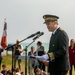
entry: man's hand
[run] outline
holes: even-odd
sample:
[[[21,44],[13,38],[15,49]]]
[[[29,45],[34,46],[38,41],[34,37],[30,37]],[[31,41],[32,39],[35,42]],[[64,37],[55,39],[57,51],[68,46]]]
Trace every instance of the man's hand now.
[[[48,66],[49,65],[49,61],[45,60],[43,60],[38,58],[36,59],[44,63],[45,66]]]
[[[49,61],[45,60],[42,61],[46,67],[47,66],[49,65]]]

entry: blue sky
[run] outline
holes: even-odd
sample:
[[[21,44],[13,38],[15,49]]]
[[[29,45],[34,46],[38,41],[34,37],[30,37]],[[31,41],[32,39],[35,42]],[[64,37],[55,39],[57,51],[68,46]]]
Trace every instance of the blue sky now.
[[[38,31],[43,31],[44,33],[44,35],[40,37],[40,38],[35,41],[38,41],[39,40],[43,42],[47,42],[48,43],[50,39],[51,34],[52,33],[48,31],[46,27],[47,26],[43,24],[44,20],[43,20],[42,16],[46,14],[53,14],[59,16],[60,18],[58,22],[59,22],[59,26],[66,31],[69,37],[69,39],[74,38],[75,40],[75,20],[74,22],[75,18],[75,8],[74,10],[75,4],[75,0],[0,0],[0,39],[2,36],[3,30],[4,18],[6,18],[7,23],[8,27],[7,32],[8,38],[8,42],[15,42],[17,38],[18,39],[20,39],[21,40],[34,33]],[[33,40],[31,39],[27,40],[23,42],[30,42]]]

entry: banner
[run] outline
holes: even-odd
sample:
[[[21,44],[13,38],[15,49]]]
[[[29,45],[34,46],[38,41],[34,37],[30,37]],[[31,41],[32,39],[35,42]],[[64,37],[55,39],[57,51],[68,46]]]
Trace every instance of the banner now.
[[[8,45],[7,42],[7,24],[8,23],[4,22],[4,26],[3,33],[1,40],[1,43],[2,49],[6,49]]]

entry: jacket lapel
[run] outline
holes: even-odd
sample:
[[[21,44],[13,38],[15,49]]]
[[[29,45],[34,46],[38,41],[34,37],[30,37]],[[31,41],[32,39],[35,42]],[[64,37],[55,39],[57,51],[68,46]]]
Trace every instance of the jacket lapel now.
[[[50,51],[50,50],[54,42],[57,38],[58,37],[58,33],[59,27],[56,32],[54,32],[56,33],[52,35],[50,39],[49,48],[49,53]]]

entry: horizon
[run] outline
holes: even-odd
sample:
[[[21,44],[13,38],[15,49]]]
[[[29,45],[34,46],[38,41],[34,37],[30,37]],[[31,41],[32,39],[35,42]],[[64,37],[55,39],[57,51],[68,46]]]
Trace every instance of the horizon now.
[[[75,9],[73,9],[75,6],[75,0],[65,0],[67,1],[63,0],[64,1],[56,0],[58,1],[52,0],[31,0],[33,1],[27,0],[10,0],[12,1],[8,0],[3,0],[1,1],[0,2],[0,11],[1,9],[0,16],[0,40],[1,38],[3,33],[4,19],[5,18],[6,18],[7,26],[7,32],[8,42],[15,42],[17,38],[18,39],[20,39],[21,40],[32,34],[37,32],[38,31],[44,32],[44,35],[40,37],[40,38],[35,41],[35,42],[39,41],[49,43],[50,38],[51,34],[51,32],[49,32],[45,24],[43,24],[44,21],[42,17],[44,16],[42,15],[49,14],[55,15],[59,16],[59,18],[58,22],[60,27],[66,31],[69,37],[69,41],[71,39],[75,39],[75,33],[74,35],[75,29]],[[29,39],[24,42],[32,42],[32,39]]]

